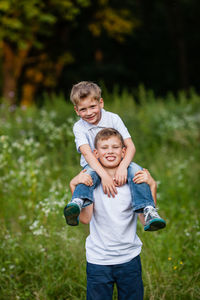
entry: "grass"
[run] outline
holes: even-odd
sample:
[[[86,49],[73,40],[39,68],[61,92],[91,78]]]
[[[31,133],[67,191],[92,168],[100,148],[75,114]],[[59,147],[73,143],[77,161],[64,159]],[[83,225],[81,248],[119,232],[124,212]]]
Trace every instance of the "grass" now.
[[[63,208],[70,197],[68,186],[70,179],[80,170],[79,156],[76,152],[72,130],[72,126],[76,119],[72,106],[59,97],[54,99],[39,110],[35,107],[25,110],[14,107],[8,108],[5,104],[1,104],[0,119],[0,184],[0,299],[5,300],[39,300],[78,300],[85,299],[86,289],[85,260],[85,240],[89,231],[87,226],[81,225],[75,228],[66,226],[63,214]],[[167,228],[161,232],[144,233],[142,227],[138,222],[138,234],[143,242],[142,259],[145,300],[171,299],[178,300],[200,299],[200,266],[199,251],[200,245],[199,202],[200,154],[199,150],[200,134],[200,98],[192,89],[188,97],[182,92],[175,98],[170,94],[164,99],[156,99],[151,91],[147,91],[141,86],[138,90],[137,101],[125,91],[120,95],[116,92],[105,94],[105,108],[119,114],[129,129],[137,149],[135,161],[144,167],[148,168],[158,183],[158,203],[160,215],[167,220]],[[116,289],[113,298],[117,299]]]

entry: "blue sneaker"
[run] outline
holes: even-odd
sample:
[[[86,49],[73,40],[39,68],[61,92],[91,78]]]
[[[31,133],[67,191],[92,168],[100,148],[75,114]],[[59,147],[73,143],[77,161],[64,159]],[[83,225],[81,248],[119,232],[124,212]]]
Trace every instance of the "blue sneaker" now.
[[[165,227],[166,227],[166,223],[164,219],[161,218],[157,212],[156,208],[155,208],[152,206],[148,206],[144,208],[145,225],[144,228],[145,231],[156,231]]]
[[[66,207],[64,209],[64,214],[66,221],[67,224],[71,226],[77,226],[79,223],[79,219],[78,217],[80,213],[82,207],[83,201],[84,200],[78,199],[74,199],[69,203],[68,203]]]

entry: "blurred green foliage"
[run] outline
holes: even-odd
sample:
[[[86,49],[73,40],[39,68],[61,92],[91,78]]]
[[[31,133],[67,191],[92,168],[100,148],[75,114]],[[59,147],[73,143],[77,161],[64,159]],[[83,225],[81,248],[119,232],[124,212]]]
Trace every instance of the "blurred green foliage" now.
[[[63,209],[70,196],[68,185],[71,178],[80,170],[78,153],[75,148],[72,126],[76,119],[73,107],[60,96],[52,98],[40,109],[34,107],[27,109],[14,106],[8,107],[2,103],[0,113],[0,219],[1,226],[0,239],[0,300],[15,299],[39,299],[46,300],[63,299],[70,300],[85,299],[86,290],[85,257],[84,241],[88,233],[88,226],[71,227],[66,225],[63,215]],[[136,91],[137,101],[125,89],[120,95],[117,90],[112,94],[104,89],[105,108],[119,114],[127,125],[137,149],[134,160],[144,167],[148,168],[158,183],[158,200],[159,212],[167,221],[167,229],[152,233],[145,233],[138,222],[138,233],[143,243],[142,258],[145,299],[174,299],[189,300],[200,299],[199,248],[200,225],[199,220],[200,207],[199,198],[200,155],[199,151],[200,131],[200,118],[199,97],[192,89],[189,96],[181,92],[176,99],[171,93],[164,99],[158,99],[141,85]],[[115,289],[115,300],[117,294]]]
[[[42,35],[47,36],[52,34],[53,26],[58,20],[58,18],[62,18],[63,20],[70,21],[74,20],[75,18],[80,12],[81,7],[85,7],[90,4],[90,0],[82,0],[76,1],[76,4],[70,0],[59,1],[59,0],[40,2],[42,1],[34,0],[27,1],[21,0],[13,0],[15,1],[7,0],[2,0],[0,4],[0,12],[2,16],[0,19],[0,41],[4,40],[12,42],[20,48],[25,48],[30,42],[37,47],[43,46],[42,41],[40,42],[37,35],[39,33]]]

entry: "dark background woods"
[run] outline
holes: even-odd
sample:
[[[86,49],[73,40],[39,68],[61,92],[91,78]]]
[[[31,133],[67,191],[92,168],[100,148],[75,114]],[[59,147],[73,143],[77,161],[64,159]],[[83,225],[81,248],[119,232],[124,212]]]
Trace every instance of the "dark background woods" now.
[[[103,83],[110,92],[116,84],[120,85],[120,89],[127,87],[131,92],[142,83],[149,89],[153,89],[156,94],[165,95],[169,90],[175,92],[181,89],[187,90],[192,86],[199,92],[200,63],[199,52],[200,37],[199,33],[200,23],[199,15],[200,3],[196,0],[156,0],[152,1],[144,0],[126,0],[122,1],[102,0],[79,0],[75,1],[65,0],[40,1],[36,0],[25,1],[21,0],[2,0],[0,4],[0,61],[1,71],[0,76],[1,96],[12,104],[17,103],[28,106],[35,102],[40,100],[44,92],[51,93],[64,93],[68,97],[71,85],[81,80],[90,80]]]

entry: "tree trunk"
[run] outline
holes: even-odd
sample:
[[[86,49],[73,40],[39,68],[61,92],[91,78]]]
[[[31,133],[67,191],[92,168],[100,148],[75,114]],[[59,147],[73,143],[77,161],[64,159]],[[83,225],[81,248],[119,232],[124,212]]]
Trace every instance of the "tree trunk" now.
[[[3,98],[9,102],[9,104],[14,104],[16,100],[16,88],[17,84],[16,79],[14,73],[14,64],[15,56],[14,52],[8,44],[4,42],[3,45]]]
[[[18,80],[21,74],[22,68],[23,67],[31,45],[26,45],[28,46],[24,49],[20,49],[16,50],[8,43],[4,41],[3,44],[3,93],[3,98],[11,105],[15,103],[17,98],[17,90]]]
[[[34,84],[29,83],[25,83],[23,86],[22,91],[22,98],[20,104],[20,106],[25,107],[31,107],[29,106],[33,105],[34,101],[34,97],[36,90],[36,85]]]

